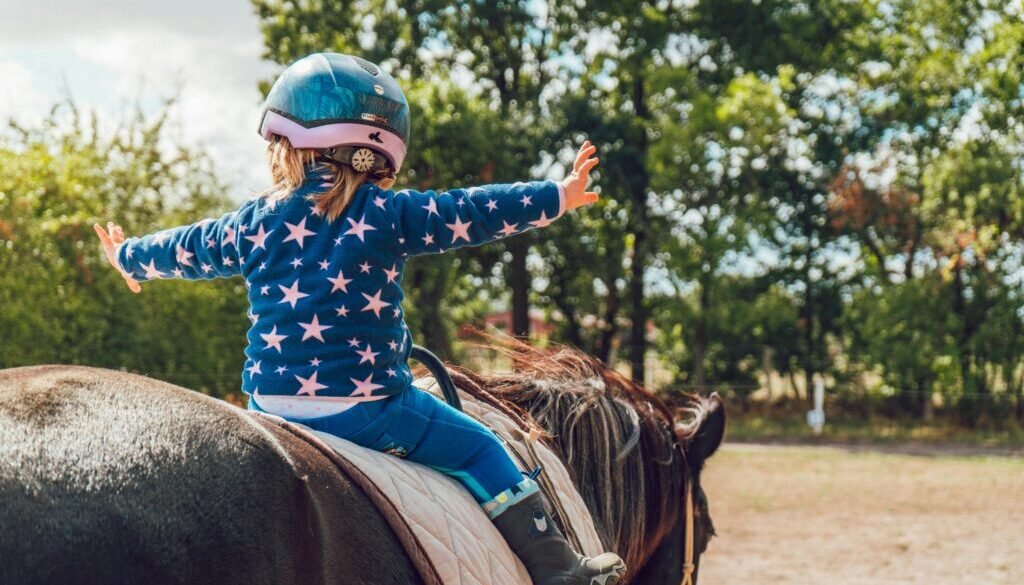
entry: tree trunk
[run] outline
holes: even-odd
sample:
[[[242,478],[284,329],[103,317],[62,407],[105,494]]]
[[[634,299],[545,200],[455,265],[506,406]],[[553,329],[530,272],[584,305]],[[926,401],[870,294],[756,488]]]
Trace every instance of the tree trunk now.
[[[958,358],[963,395],[960,402],[960,411],[962,416],[969,425],[973,427],[978,421],[980,415],[979,408],[979,401],[972,368],[973,358],[969,342],[972,334],[967,313],[967,301],[964,289],[963,270],[958,261],[954,271],[953,286],[954,295],[952,308],[954,313],[960,321],[956,337]]]
[[[512,335],[523,338],[528,338],[530,334],[529,303],[529,296],[531,280],[526,261],[529,248],[529,242],[527,236],[519,236],[508,241],[508,249],[512,256],[510,267],[510,284],[512,295]]]
[[[804,276],[806,287],[803,315],[805,328],[804,335],[805,352],[804,367],[804,378],[806,399],[809,407],[813,409],[813,395],[811,391],[816,370],[814,324],[815,320],[813,283],[811,282],[810,269],[812,254],[808,245],[808,251],[806,255]]]
[[[769,413],[771,408],[773,396],[773,371],[772,362],[774,351],[772,347],[764,345],[762,359],[762,367],[764,372],[766,395],[764,403],[764,412],[766,416]]]
[[[699,314],[694,325],[693,346],[694,374],[694,390],[699,393],[705,392],[707,383],[706,374],[706,352],[708,340],[707,325],[707,318],[710,308],[710,289],[709,282],[702,282],[699,297]]]
[[[646,201],[649,179],[645,165],[648,147],[646,123],[650,115],[647,110],[642,64],[638,64],[634,72],[633,85],[633,103],[640,126],[637,130],[635,144],[638,162],[631,191],[632,204],[631,229],[634,241],[629,295],[632,319],[630,341],[630,350],[631,374],[633,381],[643,384],[646,378],[646,366],[645,361],[647,346],[646,332],[647,310],[645,302],[644,279],[647,265],[648,247],[648,212]]]
[[[604,315],[604,327],[596,351],[596,357],[606,364],[610,365],[614,342],[618,332],[617,318],[620,304],[618,291],[615,285],[615,278],[610,278],[605,284],[609,291],[607,296]]]

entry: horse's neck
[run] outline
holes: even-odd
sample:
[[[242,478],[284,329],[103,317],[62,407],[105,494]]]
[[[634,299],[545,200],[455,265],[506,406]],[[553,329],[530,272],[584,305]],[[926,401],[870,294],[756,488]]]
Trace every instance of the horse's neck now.
[[[560,447],[571,475],[590,510],[596,526],[605,543],[624,558],[628,564],[639,569],[656,557],[670,561],[672,533],[676,529],[684,470],[671,437],[664,437],[655,420],[611,415],[621,413],[607,413],[601,422],[631,420],[640,426],[641,435],[638,446],[632,449],[622,449],[632,435],[632,429],[617,428],[614,433],[619,439],[619,444],[612,444],[612,438],[607,431],[600,436],[596,430],[586,437],[579,428],[562,426],[564,422],[551,416],[543,417],[539,421]],[[605,460],[609,465],[594,464]],[[530,411],[529,405],[519,405]],[[643,580],[634,582],[659,582]]]

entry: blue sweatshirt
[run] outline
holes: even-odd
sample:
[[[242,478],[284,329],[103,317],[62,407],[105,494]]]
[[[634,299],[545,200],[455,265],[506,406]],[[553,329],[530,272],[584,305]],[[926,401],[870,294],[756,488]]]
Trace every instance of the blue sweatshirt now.
[[[405,391],[413,380],[407,363],[412,341],[402,313],[402,274],[407,257],[481,244],[537,227],[544,227],[565,212],[564,194],[555,182],[535,182],[452,190],[444,193],[384,190],[368,182],[358,189],[342,216],[330,223],[306,196],[324,191],[333,177],[326,166],[309,167],[304,185],[282,201],[272,202],[262,197],[249,200],[237,210],[220,217],[128,240],[117,249],[121,267],[139,281],[161,278],[203,279],[243,275],[250,300],[248,343],[241,387],[247,394],[372,399]]]

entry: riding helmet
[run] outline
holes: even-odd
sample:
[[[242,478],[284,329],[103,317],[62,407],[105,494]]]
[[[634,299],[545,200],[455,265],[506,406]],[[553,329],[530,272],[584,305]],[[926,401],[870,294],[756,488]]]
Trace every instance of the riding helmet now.
[[[294,148],[319,149],[324,156],[349,165],[359,172],[385,170],[393,174],[399,171],[405,158],[410,132],[410,112],[406,98],[394,78],[378,66],[356,56],[334,53],[315,53],[290,64],[275,82],[266,99],[261,115],[259,133],[268,141],[275,135],[286,137]]]

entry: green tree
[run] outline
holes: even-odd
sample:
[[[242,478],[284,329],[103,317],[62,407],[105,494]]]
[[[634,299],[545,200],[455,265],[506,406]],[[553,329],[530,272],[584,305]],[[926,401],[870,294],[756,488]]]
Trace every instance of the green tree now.
[[[159,146],[164,136],[167,110],[150,118],[138,113],[113,134],[103,135],[96,117],[80,113],[72,104],[62,104],[38,127],[10,127],[0,147],[0,244],[0,332],[0,367],[47,363],[85,364],[138,371],[219,396],[237,389],[246,327],[244,290],[239,281],[195,283],[153,283],[136,296],[128,292],[120,277],[105,263],[91,226],[95,221],[118,220],[129,233],[147,233],[155,228],[189,222],[230,206],[204,155],[181,147],[168,152]]]

